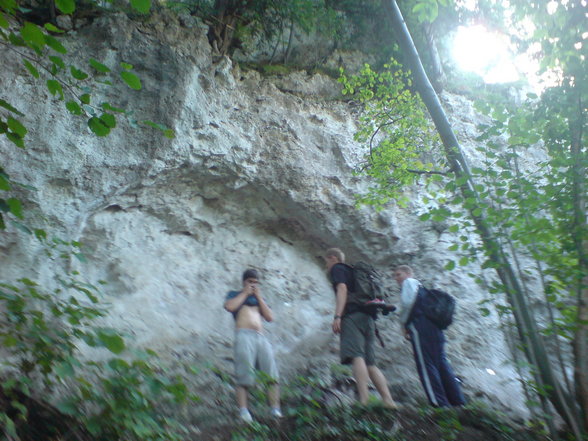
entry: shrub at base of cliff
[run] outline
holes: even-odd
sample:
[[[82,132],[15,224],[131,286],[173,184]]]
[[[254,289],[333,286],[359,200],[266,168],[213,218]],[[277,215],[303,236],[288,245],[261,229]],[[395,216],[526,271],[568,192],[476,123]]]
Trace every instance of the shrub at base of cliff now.
[[[200,441],[385,441],[428,441],[432,440],[455,441],[547,441],[547,437],[541,429],[518,426],[504,417],[481,404],[474,402],[462,408],[436,409],[429,407],[414,407],[404,406],[397,410],[386,409],[375,397],[365,406],[355,404],[343,404],[332,397],[341,396],[334,386],[327,385],[322,381],[304,376],[282,386],[284,393],[283,408],[284,418],[278,420],[261,412],[256,413],[254,422],[250,424],[225,425],[209,428],[198,437]]]

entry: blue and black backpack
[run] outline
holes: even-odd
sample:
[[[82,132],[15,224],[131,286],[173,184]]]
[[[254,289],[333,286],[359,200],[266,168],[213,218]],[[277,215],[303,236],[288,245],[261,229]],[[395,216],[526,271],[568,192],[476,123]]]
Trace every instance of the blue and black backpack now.
[[[456,301],[454,297],[442,290],[431,288],[433,289],[428,289],[421,285],[419,289],[418,293],[425,316],[440,329],[443,330],[449,327],[453,321],[456,305]]]

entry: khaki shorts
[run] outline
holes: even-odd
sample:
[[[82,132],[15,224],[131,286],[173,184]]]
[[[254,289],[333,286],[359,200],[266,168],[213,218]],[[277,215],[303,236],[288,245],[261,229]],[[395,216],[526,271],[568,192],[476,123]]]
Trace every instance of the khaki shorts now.
[[[238,386],[250,387],[255,383],[256,375],[255,369],[261,371],[270,377],[270,382],[277,382],[279,378],[279,374],[272,347],[267,338],[262,334],[257,331],[249,329],[237,329],[235,335],[234,349],[235,379]]]
[[[375,324],[374,320],[370,315],[360,312],[354,312],[343,317],[341,325],[340,354],[341,364],[350,364],[353,358],[360,357],[364,359],[367,366],[371,366],[375,365],[375,353],[374,349],[375,343]]]

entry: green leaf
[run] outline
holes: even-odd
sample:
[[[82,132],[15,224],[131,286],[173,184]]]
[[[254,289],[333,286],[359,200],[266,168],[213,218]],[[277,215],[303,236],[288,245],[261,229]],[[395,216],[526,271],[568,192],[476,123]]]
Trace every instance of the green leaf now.
[[[40,75],[38,71],[35,66],[32,65],[28,60],[24,60],[24,64],[27,69],[32,76],[39,79]]]
[[[454,269],[456,265],[454,261],[450,261],[445,265],[444,269],[450,271]]]
[[[120,65],[123,69],[127,70],[131,70],[133,69],[133,65],[130,64],[125,62],[121,62]]]
[[[97,336],[102,345],[115,354],[119,354],[124,351],[126,347],[123,338],[115,332],[110,330],[99,330]]]
[[[22,219],[24,217],[22,213],[22,206],[20,200],[19,200],[15,198],[9,198],[6,202],[10,210],[10,212],[18,218]]]
[[[9,103],[2,99],[0,99],[0,107],[2,107],[20,116],[25,116],[24,114],[19,111]]]
[[[67,49],[54,37],[49,35],[46,35],[45,37],[47,45],[57,52],[62,54],[66,54],[67,53]]]
[[[4,15],[0,11],[0,27],[7,29],[9,27],[9,23],[6,19]]]
[[[25,145],[23,139],[17,134],[10,132],[6,134],[7,138],[12,142],[18,147],[21,148],[25,148]]]
[[[132,73],[127,71],[122,71],[120,75],[126,84],[131,88],[135,90],[140,90],[142,86],[140,80],[136,75]]]
[[[175,137],[175,133],[173,129],[167,129],[163,131],[164,136],[170,139],[174,139]]]
[[[42,30],[38,26],[34,24],[26,21],[22,28],[20,29],[20,33],[24,40],[28,45],[32,47],[43,48],[46,43],[45,35]]]
[[[0,190],[7,191],[8,191],[11,189],[10,182],[7,176],[0,174]]]
[[[28,131],[19,121],[11,117],[8,117],[7,122],[8,127],[15,133],[21,137],[22,138],[24,138]]]
[[[107,136],[110,132],[110,128],[104,124],[100,118],[96,117],[93,117],[88,120],[88,125],[92,132],[96,134],[98,136]]]
[[[89,75],[86,73],[78,69],[73,66],[70,66],[70,70],[71,74],[75,79],[80,80],[80,81],[85,79],[88,78]]]
[[[104,114],[100,116],[100,120],[102,121],[105,126],[111,129],[116,127],[116,120],[113,114],[105,113]]]
[[[57,373],[61,378],[67,377],[72,377],[76,374],[74,368],[71,363],[65,361],[61,363],[55,368],[56,375]]]
[[[57,403],[56,408],[64,414],[67,415],[74,416],[78,414],[79,405],[78,404],[72,397],[61,402]]]
[[[56,33],[64,33],[65,31],[57,27],[51,23],[45,23],[44,28],[48,31]]]
[[[86,94],[88,93],[84,94],[79,97],[80,101],[84,104],[90,104],[91,97],[90,94]]]
[[[466,256],[464,256],[460,258],[459,263],[460,266],[464,266],[468,264],[469,260],[470,259]]]
[[[139,12],[145,14],[146,14],[150,11],[151,5],[151,1],[149,0],[131,0],[131,6]]]
[[[125,111],[124,109],[115,107],[106,102],[105,102],[100,105],[102,109],[106,111],[110,111],[118,113],[125,113]]]
[[[55,95],[59,94],[60,99],[63,99],[64,96],[61,84],[56,80],[47,80],[47,86],[50,93],[55,96]]]
[[[75,0],[55,0],[55,5],[62,13],[67,14],[72,14],[75,10]]]
[[[103,64],[92,58],[90,58],[89,61],[90,66],[92,67],[99,72],[104,73],[108,73],[111,71],[108,67]]]
[[[77,103],[74,101],[69,101],[66,103],[66,107],[69,112],[75,115],[80,115],[83,113],[81,108],[78,103]]]
[[[10,33],[8,38],[10,43],[11,43],[16,46],[25,46],[26,44],[25,40],[21,37],[13,33]]]
[[[52,61],[54,65],[61,69],[65,69],[66,66],[62,58],[57,56],[49,56],[48,58]]]

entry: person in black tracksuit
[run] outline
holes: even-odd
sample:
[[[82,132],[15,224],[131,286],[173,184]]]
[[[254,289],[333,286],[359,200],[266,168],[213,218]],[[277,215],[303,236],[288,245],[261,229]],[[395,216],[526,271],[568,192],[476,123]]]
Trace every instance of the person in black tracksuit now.
[[[422,296],[419,292],[420,282],[412,277],[413,273],[411,268],[405,264],[395,268],[394,275],[397,282],[401,287],[401,303],[400,318],[405,336],[412,343],[417,370],[422,384],[430,404],[436,407],[460,406],[465,404],[465,400],[458,382],[452,369],[446,358],[445,351],[445,337],[443,331],[426,317],[422,308]]]

